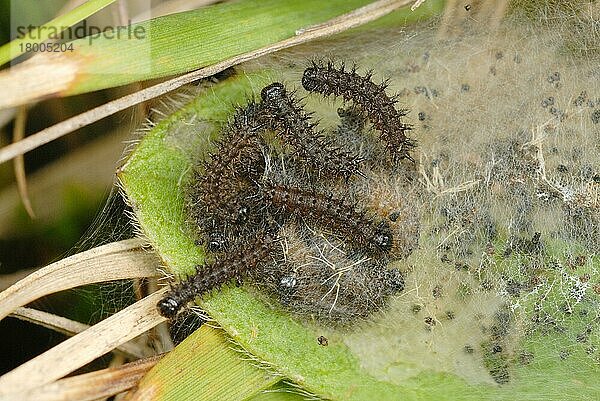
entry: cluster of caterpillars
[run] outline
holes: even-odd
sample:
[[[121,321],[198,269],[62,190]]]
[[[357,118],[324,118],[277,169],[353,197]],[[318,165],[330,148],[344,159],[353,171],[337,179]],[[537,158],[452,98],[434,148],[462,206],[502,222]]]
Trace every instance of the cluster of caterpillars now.
[[[410,150],[415,144],[405,135],[411,128],[401,120],[406,113],[395,108],[396,100],[386,94],[387,83],[377,85],[372,82],[370,73],[364,76],[330,62],[315,62],[303,72],[302,85],[307,91],[327,96],[341,97],[352,103],[348,108],[337,110],[342,122],[336,131],[328,134],[320,130],[298,100],[280,83],[276,82],[262,88],[260,102],[253,101],[237,110],[224,128],[213,152],[197,166],[187,201],[187,209],[210,256],[206,265],[197,267],[197,272],[174,286],[157,305],[160,314],[171,319],[189,302],[230,281],[240,282],[248,277],[276,293],[282,302],[292,308],[335,317],[362,316],[382,306],[386,297],[403,289],[405,280],[399,270],[387,268],[388,262],[410,254],[405,241],[398,241],[398,228],[394,226],[403,212],[396,211],[383,217],[360,200],[355,182],[368,179],[366,173],[378,168],[389,172],[402,170],[397,167],[411,162]],[[363,129],[368,120],[380,134],[375,147],[361,154],[346,144],[366,139]],[[335,299],[327,301],[335,287]],[[306,263],[320,259],[322,263]]]

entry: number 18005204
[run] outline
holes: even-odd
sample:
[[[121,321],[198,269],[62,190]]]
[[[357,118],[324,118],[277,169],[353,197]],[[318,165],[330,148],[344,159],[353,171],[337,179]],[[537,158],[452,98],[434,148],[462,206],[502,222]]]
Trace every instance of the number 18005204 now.
[[[19,45],[22,52],[62,52],[73,51],[74,47],[72,43],[22,43]]]

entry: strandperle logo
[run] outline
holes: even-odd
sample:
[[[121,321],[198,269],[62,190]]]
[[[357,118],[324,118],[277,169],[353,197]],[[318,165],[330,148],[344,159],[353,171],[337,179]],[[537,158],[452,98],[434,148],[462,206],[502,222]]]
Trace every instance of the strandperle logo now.
[[[130,20],[127,26],[114,27],[110,26],[101,27],[93,25],[89,25],[85,19],[82,23],[74,27],[48,26],[36,26],[32,25],[24,26],[16,26],[17,37],[21,38],[26,36],[31,39],[35,40],[45,38],[52,40],[69,41],[76,39],[85,38],[91,46],[94,41],[101,38],[110,39],[129,39],[144,40],[147,36],[145,27],[141,26],[133,26]]]
[[[95,58],[96,74],[144,74],[150,72],[152,67],[152,32],[148,22],[142,22],[152,17],[152,0],[137,0],[133,2],[115,2],[84,19],[81,8],[90,2],[71,2],[64,0],[8,0],[10,4],[10,37],[13,42],[10,47],[11,57],[11,67],[37,56],[58,58],[63,57],[67,60],[74,54],[81,52],[88,54],[103,55]],[[112,57],[104,56],[114,51],[135,54],[128,63],[131,68],[124,72],[123,64],[115,63]],[[106,50],[103,46],[107,46],[111,50]]]

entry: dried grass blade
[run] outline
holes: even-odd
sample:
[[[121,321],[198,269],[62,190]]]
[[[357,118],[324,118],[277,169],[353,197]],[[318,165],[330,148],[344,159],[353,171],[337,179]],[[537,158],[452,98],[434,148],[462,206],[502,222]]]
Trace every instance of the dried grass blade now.
[[[156,304],[162,297],[167,289],[163,289],[156,292],[117,313],[49,350],[0,377],[0,395],[19,393],[54,381],[81,367],[166,320],[157,313]]]
[[[156,275],[159,262],[156,256],[142,249],[144,242],[139,239],[130,239],[104,245],[69,257],[49,265],[28,276],[0,293],[0,320],[6,316],[15,309],[43,296],[78,286],[105,281],[145,277]]]
[[[146,359],[126,364],[116,368],[111,368],[67,378],[39,387],[20,395],[22,401],[64,401],[77,400],[82,401],[93,400],[118,394],[131,388],[136,386],[141,378],[163,357],[161,356],[154,356]]]
[[[90,326],[67,318],[31,308],[19,307],[10,316],[39,325],[69,336],[73,336],[90,328]],[[147,356],[146,350],[136,344],[130,343],[125,343],[116,348],[115,351],[130,359],[140,359]]]

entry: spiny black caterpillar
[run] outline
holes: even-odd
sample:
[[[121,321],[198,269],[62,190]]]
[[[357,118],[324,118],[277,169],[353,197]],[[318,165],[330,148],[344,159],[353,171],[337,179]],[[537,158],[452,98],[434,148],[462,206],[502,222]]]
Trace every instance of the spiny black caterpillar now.
[[[254,269],[277,251],[278,246],[276,237],[268,231],[258,233],[254,241],[237,244],[230,253],[219,258],[214,262],[198,269],[196,273],[178,284],[176,289],[171,291],[159,301],[158,306],[159,311],[162,316],[170,318],[174,317],[183,306],[195,298],[232,280],[241,280],[246,275],[248,270]]]
[[[191,194],[189,212],[205,237],[207,247],[209,251],[217,251],[223,248],[228,240],[224,235],[224,231],[239,235],[243,229],[253,232],[260,227],[259,217],[252,213],[253,203],[250,198],[254,191],[253,181],[264,173],[264,157],[262,153],[262,140],[257,133],[264,131],[264,124],[260,117],[262,113],[262,106],[252,102],[244,108],[237,109],[230,121],[224,128],[220,139],[216,145],[216,150],[205,159],[196,170]]]
[[[347,179],[353,175],[357,174],[361,175],[359,168],[362,158],[350,152],[342,150],[337,146],[321,132],[317,133],[313,129],[316,125],[309,122],[310,116],[303,109],[293,95],[288,94],[282,83],[274,83],[264,88],[261,92],[261,97],[267,114],[271,129],[278,133],[295,150],[294,155],[301,163],[306,164],[313,172],[330,177],[343,177]]]
[[[313,62],[312,66],[305,70],[302,79],[302,85],[307,91],[319,93],[325,96],[343,97],[345,101],[352,101],[367,114],[374,127],[381,132],[380,138],[385,145],[393,160],[399,160],[405,158],[412,159],[408,151],[414,146],[414,142],[407,137],[405,133],[412,128],[401,120],[406,114],[406,110],[397,110],[395,106],[397,100],[388,96],[385,91],[388,86],[387,81],[379,85],[372,82],[372,72],[368,72],[364,77],[356,73],[356,67],[347,72],[343,63],[337,68],[332,61],[326,63],[318,62]]]
[[[383,254],[388,254],[392,246],[392,239],[393,235],[388,223],[384,220],[378,221],[372,216],[367,215],[366,211],[357,209],[356,206],[334,196],[300,188],[268,183],[260,184],[260,191],[265,201],[276,209],[275,214],[290,215],[297,214],[309,222],[313,222],[318,226],[330,228],[341,234],[350,242],[354,244],[361,250],[368,253]]]
[[[416,245],[419,225],[409,219],[410,228],[403,227],[397,216],[405,216],[410,208],[404,200],[396,211],[373,209],[373,199],[366,199],[363,194],[383,182],[377,177],[368,177],[359,169],[365,159],[378,166],[388,166],[390,177],[398,159],[411,157],[408,153],[413,143],[403,135],[408,127],[397,119],[404,114],[393,107],[394,102],[385,96],[382,87],[371,83],[370,76],[362,79],[364,95],[355,84],[350,91],[356,106],[338,110],[342,124],[332,133],[319,132],[300,102],[281,83],[275,82],[262,89],[260,102],[250,102],[246,107],[237,109],[216,144],[216,150],[197,166],[187,201],[188,211],[207,250],[213,253],[213,262],[198,268],[196,273],[173,287],[158,304],[160,314],[171,319],[190,301],[232,280],[239,282],[248,277],[279,297],[280,301],[294,311],[342,320],[361,317],[383,306],[386,297],[404,289],[404,279],[400,270],[387,268],[389,262],[408,255]],[[376,150],[365,156],[340,145],[352,138],[359,141],[366,138],[363,131],[367,116],[382,133],[379,138],[385,148],[394,155],[392,164]],[[377,113],[365,104],[369,99],[378,101],[383,110]],[[335,93],[314,85],[323,94]],[[305,71],[305,77],[311,75],[314,65]],[[340,78],[335,76],[330,84],[336,84]],[[268,133],[275,134],[269,141]]]

